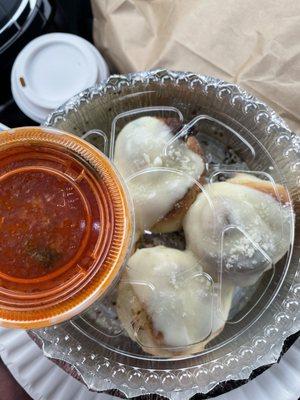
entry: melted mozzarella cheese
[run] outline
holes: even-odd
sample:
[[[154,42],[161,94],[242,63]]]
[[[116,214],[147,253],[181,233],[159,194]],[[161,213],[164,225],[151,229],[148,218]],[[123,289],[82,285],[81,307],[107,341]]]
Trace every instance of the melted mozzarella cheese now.
[[[164,345],[172,347],[187,346],[205,341],[210,335],[223,328],[227,318],[231,304],[233,286],[223,286],[221,302],[220,286],[214,285],[212,281],[203,271],[198,259],[190,251],[181,251],[161,246],[151,248],[138,250],[130,259],[128,265],[127,277],[134,293],[150,318],[154,332],[162,334]],[[220,302],[223,306],[219,309]]]
[[[168,125],[160,119],[152,117],[141,117],[127,124],[120,132],[116,140],[114,161],[119,171],[126,181],[133,200],[136,219],[136,228],[139,233],[150,228],[170,211],[178,201],[182,199],[195,182],[203,174],[204,166],[202,158],[197,154],[189,149],[183,141],[177,140],[169,147],[166,155],[164,150],[173,136],[172,132]]]
[[[254,284],[264,271],[271,268],[287,251],[291,240],[292,213],[289,205],[282,205],[270,195],[248,187],[232,183],[228,181],[207,185],[204,192],[200,194],[185,216],[183,224],[187,244],[187,248],[200,258],[205,270],[214,276],[221,271],[241,287]]]

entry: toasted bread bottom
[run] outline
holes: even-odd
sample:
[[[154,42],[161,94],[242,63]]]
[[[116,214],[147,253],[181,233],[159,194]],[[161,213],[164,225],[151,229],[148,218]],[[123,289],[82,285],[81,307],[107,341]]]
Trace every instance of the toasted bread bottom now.
[[[151,229],[152,232],[157,233],[167,233],[177,231],[182,228],[182,221],[186,213],[195,200],[197,196],[201,189],[195,184],[188,190],[184,197],[175,204],[172,210],[159,220]],[[195,137],[189,137],[187,141],[187,147],[194,152],[202,157],[203,157],[203,151],[198,141]],[[204,179],[201,175],[198,180],[200,184],[204,184]]]
[[[272,196],[275,200],[279,201],[283,204],[289,203],[290,201],[288,192],[285,187],[280,184],[273,184],[272,182],[255,179],[248,178],[246,174],[238,174],[227,181],[231,183],[243,185],[259,191]]]

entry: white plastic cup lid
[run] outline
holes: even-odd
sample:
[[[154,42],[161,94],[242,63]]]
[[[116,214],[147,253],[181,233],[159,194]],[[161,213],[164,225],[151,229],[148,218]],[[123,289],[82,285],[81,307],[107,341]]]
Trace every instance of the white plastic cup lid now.
[[[75,35],[63,33],[51,33],[39,37],[30,42],[19,54],[16,59],[12,71],[11,80],[12,92],[15,100],[20,109],[28,116],[38,122],[43,122],[49,113],[58,107],[75,94],[91,86],[95,85],[99,81],[107,79],[109,75],[108,67],[103,58],[96,48],[84,39]]]

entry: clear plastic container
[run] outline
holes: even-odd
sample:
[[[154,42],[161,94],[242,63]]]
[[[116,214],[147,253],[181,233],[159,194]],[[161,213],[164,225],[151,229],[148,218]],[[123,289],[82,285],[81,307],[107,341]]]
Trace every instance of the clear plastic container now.
[[[119,175],[106,157],[87,142],[64,132],[48,128],[26,127],[2,132],[0,139],[0,210],[1,216],[0,237],[0,275],[1,279],[0,296],[0,325],[5,327],[30,328],[49,326],[69,319],[83,311],[112,287],[129,252],[132,236],[132,228],[131,209],[126,190]]]
[[[80,135],[92,129],[99,129],[107,147],[96,136],[88,138],[94,145],[107,152],[123,177],[133,201],[135,216],[135,243],[125,269],[115,289],[81,316],[61,325],[32,332],[42,342],[45,353],[74,366],[87,386],[93,390],[102,391],[116,388],[130,397],[153,392],[174,399],[188,398],[197,392],[206,393],[223,381],[248,378],[254,368],[277,361],[285,338],[300,329],[299,278],[299,183],[300,148],[299,139],[291,133],[280,118],[265,105],[235,86],[209,77],[159,70],[125,76],[114,76],[101,86],[89,89],[76,96],[49,117],[47,124]]]

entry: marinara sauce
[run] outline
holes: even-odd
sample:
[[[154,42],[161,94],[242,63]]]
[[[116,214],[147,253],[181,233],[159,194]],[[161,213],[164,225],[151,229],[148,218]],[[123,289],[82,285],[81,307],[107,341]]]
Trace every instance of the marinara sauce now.
[[[30,328],[51,325],[69,318],[80,312],[103,294],[115,280],[128,252],[132,235],[131,211],[128,204],[126,191],[120,178],[107,158],[92,146],[75,136],[62,132],[40,128],[20,128],[0,134],[0,325]]]

